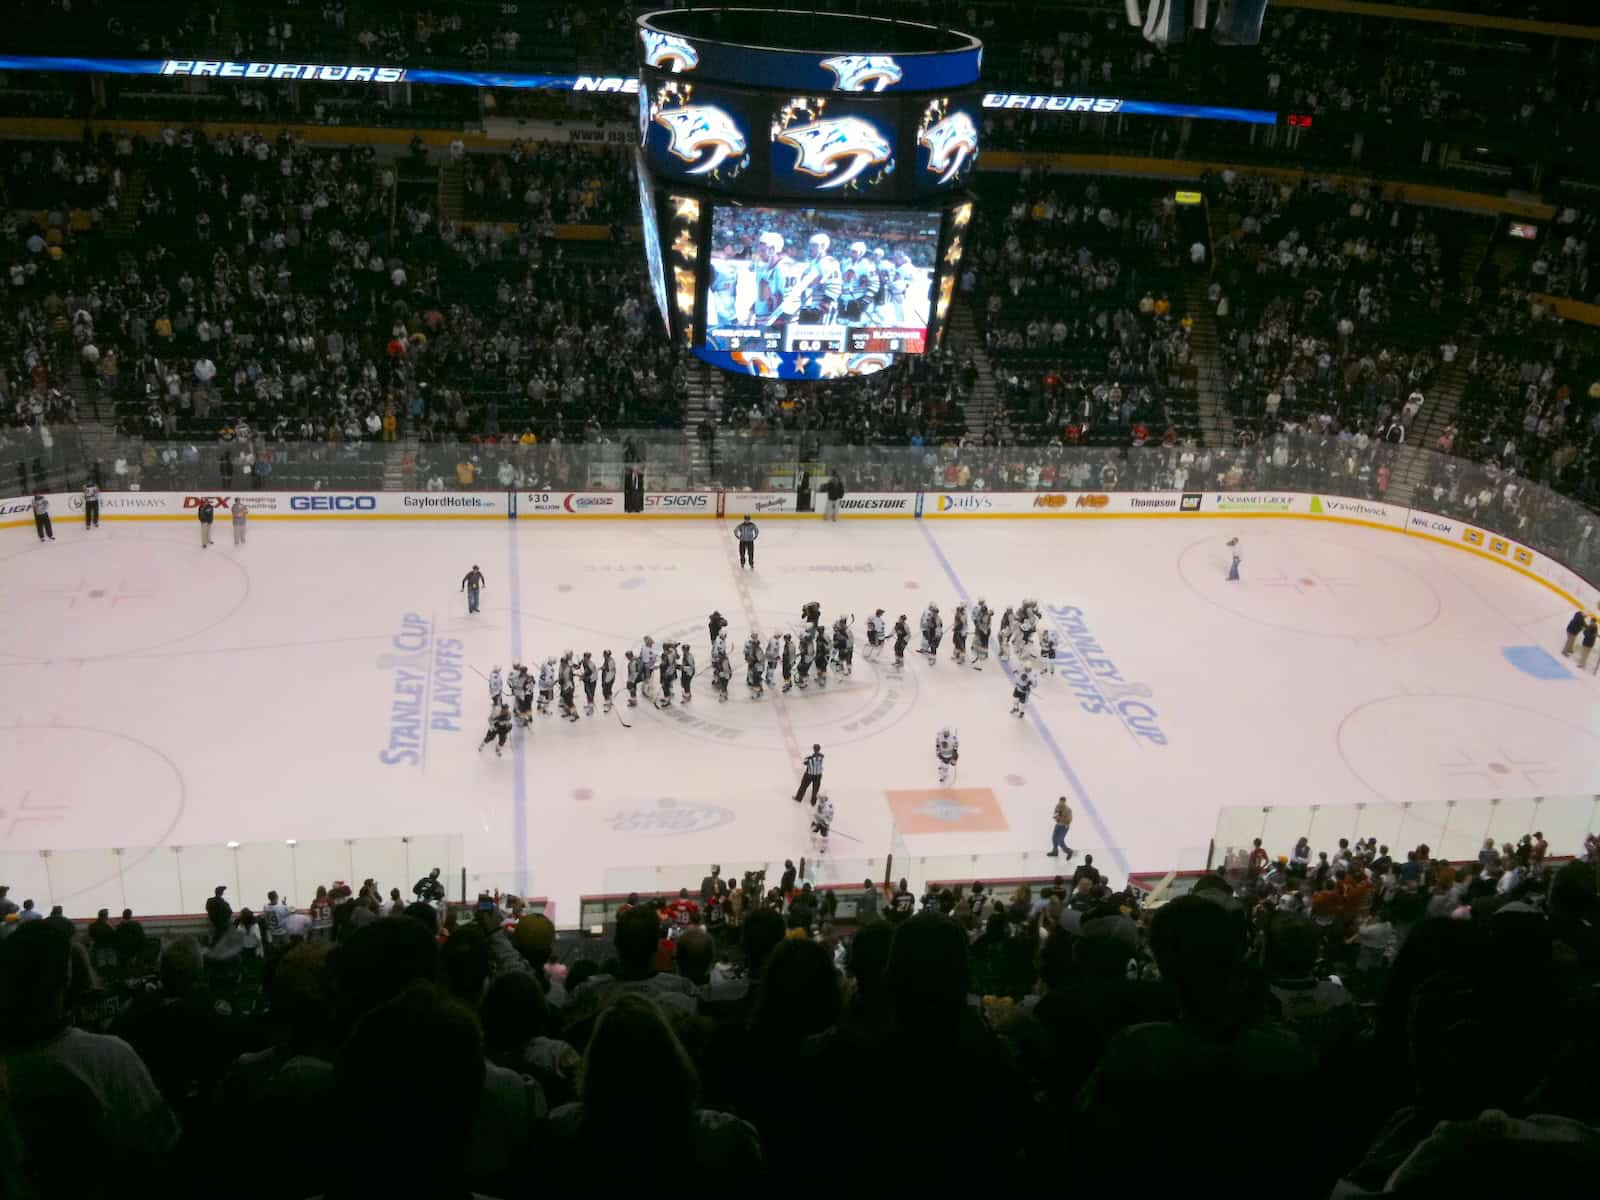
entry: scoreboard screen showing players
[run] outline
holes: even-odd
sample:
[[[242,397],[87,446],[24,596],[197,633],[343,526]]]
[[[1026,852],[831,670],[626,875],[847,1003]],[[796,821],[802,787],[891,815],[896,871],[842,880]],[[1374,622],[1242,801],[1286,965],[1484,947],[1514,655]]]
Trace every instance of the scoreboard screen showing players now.
[[[717,205],[712,210],[705,318],[705,346],[718,350],[868,353],[923,353],[926,348],[940,238],[941,212],[930,211],[781,208]]]

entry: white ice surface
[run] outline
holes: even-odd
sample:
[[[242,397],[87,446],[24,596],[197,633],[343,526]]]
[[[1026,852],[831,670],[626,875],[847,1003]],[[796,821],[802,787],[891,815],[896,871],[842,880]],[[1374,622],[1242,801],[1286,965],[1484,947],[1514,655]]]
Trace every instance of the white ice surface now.
[[[110,523],[93,533],[63,519],[50,546],[19,530],[0,544],[0,853],[178,845],[210,852],[226,843],[460,833],[473,880],[555,900],[561,923],[575,922],[579,894],[696,883],[708,863],[772,862],[808,852],[807,816],[791,800],[801,751],[820,741],[838,814],[830,877],[859,879],[892,851],[900,863],[931,855],[927,876],[1002,875],[1011,862],[1045,872],[1052,803],[1067,794],[1078,814],[1070,840],[1112,873],[1197,865],[1224,804],[1303,805],[1600,792],[1600,681],[1592,675],[1541,680],[1507,660],[1504,647],[1538,645],[1558,657],[1566,603],[1511,571],[1425,540],[1318,522],[1191,518],[1183,521],[950,520],[765,523],[755,573],[736,569],[729,521],[257,521],[241,550],[220,520],[218,544],[203,552],[191,523]],[[621,653],[645,634],[691,640],[700,666],[693,705],[663,713],[644,707],[570,724],[543,717],[504,759],[476,751],[488,703],[482,679],[465,671],[460,721],[436,720],[414,762],[386,765],[399,673],[417,646],[396,644],[409,618],[426,632],[434,670],[424,671],[429,711],[448,714],[451,654],[481,671],[571,650]],[[1042,683],[1026,722],[1008,717],[1009,685],[996,662],[981,673],[927,660],[910,652],[903,680],[862,659],[865,618],[877,607],[916,619],[931,599],[949,616],[962,593],[1001,609],[1026,597],[1079,610],[1115,680],[1100,689],[1136,703],[1128,718],[1096,712],[1061,677]],[[816,599],[827,615],[856,615],[857,671],[844,685],[751,702],[738,669],[727,705],[711,692],[705,616],[720,608],[736,647],[755,618],[763,632],[796,628],[802,603]],[[999,815],[992,832],[967,832],[969,795],[912,802],[938,832],[897,829],[885,792],[936,787],[932,740],[945,722],[961,732],[960,789],[991,789]],[[488,576],[482,614],[469,617],[458,582],[473,562]],[[1225,583],[1225,537],[1243,537],[1243,582]]]

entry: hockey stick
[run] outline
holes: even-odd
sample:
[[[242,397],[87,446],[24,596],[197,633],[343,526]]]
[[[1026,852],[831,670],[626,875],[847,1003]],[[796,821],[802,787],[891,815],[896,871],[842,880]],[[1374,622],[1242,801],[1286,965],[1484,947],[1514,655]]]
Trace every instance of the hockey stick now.
[[[481,670],[469,664],[470,669],[471,669],[487,682],[488,678]]]
[[[631,729],[632,727],[622,716],[622,705],[615,705],[612,710],[617,717],[620,724],[625,728]]]

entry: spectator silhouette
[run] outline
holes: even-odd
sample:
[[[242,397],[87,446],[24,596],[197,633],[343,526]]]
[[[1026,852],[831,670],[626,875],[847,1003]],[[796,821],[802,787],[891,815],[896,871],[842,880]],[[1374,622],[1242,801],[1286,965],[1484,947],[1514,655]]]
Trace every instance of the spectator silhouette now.
[[[600,1015],[582,1061],[580,1101],[554,1110],[549,1123],[553,1190],[558,1194],[590,1186],[595,1162],[605,1161],[608,1186],[623,1194],[635,1189],[689,1193],[714,1180],[756,1187],[763,1181],[760,1143],[752,1127],[728,1113],[697,1107],[698,1080],[692,1063],[653,1000],[643,991],[620,991]],[[616,1153],[618,1132],[635,1126],[642,1117],[647,1120],[653,1144],[669,1148],[675,1162],[666,1180],[659,1157],[651,1153]]]

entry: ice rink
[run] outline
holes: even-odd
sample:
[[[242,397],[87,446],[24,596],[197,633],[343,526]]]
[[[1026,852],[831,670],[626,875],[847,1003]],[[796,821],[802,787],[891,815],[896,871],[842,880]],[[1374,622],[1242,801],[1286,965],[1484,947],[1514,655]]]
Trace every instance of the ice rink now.
[[[1324,522],[1193,520],[773,520],[763,524],[755,572],[737,569],[731,520],[253,520],[249,545],[200,547],[194,522],[109,522],[96,532],[63,518],[51,545],[20,529],[0,536],[0,852],[221,846],[227,843],[459,834],[472,880],[555,901],[558,924],[575,922],[579,894],[696,884],[710,861],[728,869],[807,854],[809,811],[792,802],[801,754],[820,742],[838,823],[822,878],[860,879],[870,861],[923,859],[933,877],[1047,871],[1051,806],[1064,794],[1077,812],[1070,840],[1112,875],[1201,864],[1222,805],[1422,801],[1600,792],[1600,680],[1559,656],[1567,602],[1511,570],[1427,540]],[[570,650],[621,653],[646,635],[693,643],[700,670],[692,704],[567,722],[543,717],[502,759],[477,751],[488,706],[481,672]],[[1063,636],[1063,672],[1037,689],[1027,720],[1010,718],[1008,677],[995,661],[978,671],[911,653],[903,676],[863,660],[865,618],[880,606],[892,618],[983,596],[997,610],[1034,596]],[[856,674],[825,689],[747,699],[740,664],[726,705],[711,691],[706,614],[720,608],[736,647],[750,629],[793,630],[806,601],[857,619]],[[958,726],[963,754],[954,788],[939,789],[931,745],[944,723]],[[488,578],[482,613],[468,616],[459,581],[475,562]],[[1225,583],[1225,537],[1243,538],[1243,581]],[[125,902],[146,913],[156,901],[128,883]],[[301,905],[317,880],[297,879]]]

